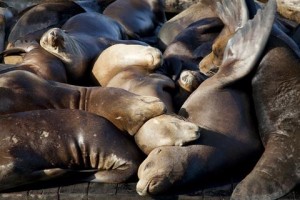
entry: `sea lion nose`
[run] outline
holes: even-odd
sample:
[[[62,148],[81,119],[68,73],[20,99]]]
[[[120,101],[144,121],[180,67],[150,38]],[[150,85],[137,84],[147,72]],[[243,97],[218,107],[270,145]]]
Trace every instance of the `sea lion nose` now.
[[[148,189],[147,184],[143,183],[145,182],[141,180],[139,180],[136,186],[136,190],[139,195],[142,196],[146,196],[148,193]]]

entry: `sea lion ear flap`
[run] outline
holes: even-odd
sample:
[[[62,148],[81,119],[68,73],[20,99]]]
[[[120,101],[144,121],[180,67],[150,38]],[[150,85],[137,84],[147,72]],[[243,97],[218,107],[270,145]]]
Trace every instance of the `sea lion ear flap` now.
[[[262,53],[268,40],[274,21],[276,9],[276,0],[269,0],[264,10],[259,10],[253,19],[248,21],[243,27],[238,30],[228,42],[224,52],[223,62],[222,62],[218,75],[227,78],[227,82],[232,82],[243,77],[249,73],[253,68],[256,64]]]
[[[248,13],[248,9],[246,4],[244,0],[220,0],[216,2],[216,8],[217,14],[222,21],[230,31],[232,33],[233,33],[239,28],[244,26],[247,22],[249,18]]]

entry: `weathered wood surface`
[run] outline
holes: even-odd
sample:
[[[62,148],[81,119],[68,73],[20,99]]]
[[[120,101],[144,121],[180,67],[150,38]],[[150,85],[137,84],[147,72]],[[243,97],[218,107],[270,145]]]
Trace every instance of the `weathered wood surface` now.
[[[97,200],[101,199],[122,200],[126,199],[130,200],[134,199],[151,200],[172,200],[176,199],[181,200],[229,200],[231,192],[235,185],[231,184],[220,187],[210,189],[206,189],[193,192],[188,194],[172,195],[173,194],[152,197],[148,196],[142,197],[137,194],[135,190],[136,183],[116,184],[87,183],[81,183],[79,184],[69,185],[44,189],[34,190],[29,190],[17,192],[5,193],[0,193],[0,200],[35,200],[37,199],[44,200]],[[300,188],[298,188],[281,198],[279,200],[296,200],[300,199]]]

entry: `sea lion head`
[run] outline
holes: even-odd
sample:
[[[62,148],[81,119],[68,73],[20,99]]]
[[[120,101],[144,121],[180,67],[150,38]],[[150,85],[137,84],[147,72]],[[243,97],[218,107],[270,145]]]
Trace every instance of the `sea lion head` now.
[[[201,72],[207,76],[209,76],[209,77],[215,74],[218,70],[220,65],[222,64],[224,52],[228,41],[232,36],[233,34],[228,31],[226,30],[228,29],[223,29],[223,30],[217,38],[212,46],[212,52],[210,53],[200,61],[199,66],[200,72]]]
[[[40,45],[46,50],[50,53],[61,59],[64,63],[69,73],[76,76],[78,75],[80,76],[83,72],[82,73],[83,68],[76,68],[73,65],[75,63],[75,59],[83,55],[83,53],[76,40],[75,40],[63,30],[59,28],[53,28],[44,33],[40,40]]]
[[[175,115],[170,115],[165,114],[158,116],[148,120],[139,130],[135,135],[135,140],[140,148],[144,153],[148,154],[157,147],[164,146],[181,146],[197,139],[200,137],[200,128],[193,123],[187,121],[183,118]]]
[[[173,185],[176,180],[182,180],[184,175],[186,166],[181,160],[185,160],[177,158],[186,155],[178,155],[184,151],[179,151],[179,154],[171,149],[173,147],[160,147],[155,149],[154,149],[142,163],[138,170],[138,176],[139,180],[136,186],[136,190],[138,194],[142,196],[149,195],[155,195],[167,190]],[[181,146],[177,148],[182,148]]]

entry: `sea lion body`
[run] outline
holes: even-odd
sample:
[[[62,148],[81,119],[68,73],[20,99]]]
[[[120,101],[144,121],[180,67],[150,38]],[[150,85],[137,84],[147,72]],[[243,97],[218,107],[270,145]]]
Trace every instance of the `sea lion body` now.
[[[142,40],[146,37],[156,37],[157,33],[156,33],[159,28],[166,20],[164,11],[163,0],[126,0],[128,1],[121,0],[117,0],[107,6],[103,12],[104,15],[108,16],[117,21],[123,26],[128,36],[134,39],[138,39]]]
[[[0,139],[1,143],[0,164],[1,168],[0,179],[0,190],[10,189],[22,185],[48,180],[62,176],[69,171],[81,173],[87,173],[86,179],[78,181],[89,181],[111,183],[119,183],[124,182],[135,175],[138,167],[144,156],[137,147],[135,143],[105,118],[89,113],[82,111],[65,109],[67,110],[41,110],[1,115],[1,128]],[[93,171],[92,175],[86,172]]]
[[[17,70],[4,73],[0,75],[0,100],[1,104],[0,109],[0,114],[6,114],[25,111],[43,109],[78,109],[87,111],[105,117],[121,130],[133,134],[149,119],[162,114],[166,112],[166,108],[162,101],[155,97],[143,96],[137,95],[122,89],[116,88],[94,87],[82,87],[45,80],[27,71]]]
[[[202,19],[208,18],[212,18],[217,17],[213,9],[214,1],[209,1],[203,0],[193,5],[181,12],[176,15],[163,24],[163,25],[159,31],[158,35],[159,41],[159,45],[160,49],[164,50],[175,38],[177,35],[191,24]]]
[[[119,73],[114,77],[112,79],[107,85],[107,87],[114,87],[121,88],[133,93],[140,95],[151,96],[159,98],[166,106],[168,113],[173,113],[174,111],[172,98],[171,94],[175,87],[174,82],[167,76],[155,73],[149,73],[144,70],[129,69],[123,71]]]
[[[256,72],[252,80],[253,96],[260,135],[265,148],[265,151],[252,171],[237,186],[233,192],[231,199],[276,199],[285,195],[300,183],[300,164],[299,145],[300,137],[299,133],[300,127],[300,111],[299,106],[300,84],[299,80],[300,74],[300,59],[294,51],[286,45],[285,41],[271,35],[265,53],[257,67]]]

